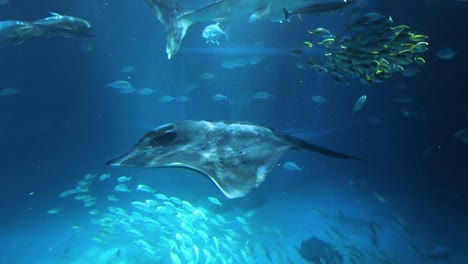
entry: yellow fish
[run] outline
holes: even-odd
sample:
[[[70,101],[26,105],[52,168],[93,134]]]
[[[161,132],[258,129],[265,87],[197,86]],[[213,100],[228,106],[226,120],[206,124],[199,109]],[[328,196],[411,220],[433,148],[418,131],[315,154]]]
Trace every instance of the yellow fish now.
[[[335,41],[336,40],[332,38],[328,38],[326,39],[325,39],[318,43],[320,45],[329,45],[334,43]]]
[[[304,43],[307,47],[312,48],[313,47],[313,43],[312,43],[308,41],[304,41]]]
[[[428,36],[424,35],[416,34],[412,34],[414,35],[411,35],[409,39],[414,42],[420,42],[425,40],[429,38]]]
[[[416,63],[420,65],[425,64],[425,59],[421,57],[415,57],[414,60]]]

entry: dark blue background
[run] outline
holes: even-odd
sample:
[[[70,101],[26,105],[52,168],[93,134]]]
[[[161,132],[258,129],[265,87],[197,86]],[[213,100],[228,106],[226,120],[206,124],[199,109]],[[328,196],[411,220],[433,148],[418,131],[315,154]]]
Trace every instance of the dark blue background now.
[[[466,216],[468,212],[466,192],[468,188],[468,145],[460,143],[452,136],[458,129],[467,128],[468,96],[467,84],[468,6],[465,2],[449,1],[379,1],[375,3],[360,2],[364,12],[378,12],[391,16],[396,23],[409,25],[414,31],[429,35],[430,50],[424,55],[426,63],[415,77],[396,76],[384,83],[368,86],[355,81],[350,86],[334,83],[329,76],[297,69],[294,65],[296,58],[289,56],[268,56],[260,67],[243,68],[235,71],[224,70],[220,67],[221,55],[184,53],[184,47],[207,47],[199,33],[206,24],[191,26],[179,53],[170,62],[166,59],[164,30],[143,1],[13,1],[12,5],[0,6],[0,20],[35,20],[47,16],[49,11],[80,17],[89,21],[95,28],[97,35],[89,39],[51,37],[32,40],[19,46],[0,48],[0,88],[15,87],[22,91],[16,96],[0,97],[0,204],[2,225],[28,215],[31,210],[48,208],[49,201],[90,171],[111,171],[103,165],[107,159],[125,150],[146,131],[164,123],[187,119],[230,119],[256,122],[283,130],[306,129],[310,133],[301,135],[314,143],[369,159],[365,164],[347,164],[323,158],[315,158],[316,165],[338,172],[357,174],[372,187],[422,200],[422,205],[452,207]],[[296,21],[282,25],[265,22],[254,24],[231,25],[230,34],[231,43],[244,43],[247,48],[257,41],[263,41],[277,48],[291,49],[306,38],[306,30],[321,26],[338,33],[344,31],[344,25],[352,20],[346,17],[325,16],[317,18],[303,17],[303,23]],[[159,94],[188,95],[192,100],[185,104],[160,104],[155,97],[127,96],[116,93],[105,84],[126,77],[118,71],[124,65],[134,65],[137,69],[130,79],[135,85],[154,87]],[[407,108],[414,112],[415,117],[405,118],[400,114],[401,106],[393,102],[399,86],[405,86],[415,101]],[[212,103],[212,91],[219,91],[239,99],[237,105],[223,105]],[[242,101],[242,95],[267,90],[275,96],[270,102]],[[351,114],[354,100],[366,93],[368,99],[363,110],[354,119]],[[459,52],[453,60],[441,60],[435,55],[438,50],[447,46]],[[332,102],[319,108],[309,98],[318,93]],[[209,71],[219,76],[210,84],[200,82],[198,75]],[[267,188],[280,189],[284,182],[272,180]],[[190,93],[182,91],[191,83],[198,83],[198,89]],[[422,159],[423,151],[434,145],[429,157]],[[94,50],[85,53],[79,48],[90,44]],[[369,118],[378,118],[379,124],[370,123]],[[423,113],[427,114],[427,121],[418,117]]]

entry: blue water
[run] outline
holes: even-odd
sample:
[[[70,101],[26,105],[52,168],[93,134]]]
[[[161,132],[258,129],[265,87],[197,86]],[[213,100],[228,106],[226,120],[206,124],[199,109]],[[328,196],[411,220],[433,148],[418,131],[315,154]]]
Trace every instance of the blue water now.
[[[466,263],[468,258],[468,181],[468,144],[453,134],[468,127],[467,55],[468,1],[357,1],[362,13],[375,12],[392,17],[394,23],[408,25],[415,33],[428,35],[429,50],[421,55],[426,61],[414,76],[405,77],[398,73],[381,83],[363,84],[355,78],[349,85],[335,82],[328,74],[300,68],[298,62],[324,53],[322,48],[305,49],[302,43],[309,38],[307,31],[321,26],[338,35],[347,34],[346,26],[355,21],[349,11],[315,17],[303,16],[284,23],[264,21],[248,23],[249,13],[230,20],[227,39],[220,39],[220,46],[203,40],[200,33],[209,23],[198,23],[190,27],[178,53],[169,61],[165,52],[165,32],[144,1],[13,1],[0,5],[0,20],[21,20],[32,21],[46,17],[49,11],[84,18],[93,25],[97,36],[87,38],[51,36],[32,39],[21,44],[0,47],[0,89],[15,88],[19,92],[0,96],[0,263],[177,263],[174,254],[186,263],[309,263],[299,253],[301,241],[316,237],[331,245],[350,263],[353,255],[360,255],[358,263]],[[143,169],[106,166],[105,161],[128,149],[146,132],[160,125],[187,119],[196,120],[235,120],[252,122],[277,129],[324,147],[365,158],[367,162],[339,160],[304,151],[289,151],[262,184],[245,197],[229,200],[203,175],[180,169]],[[180,205],[167,214],[157,211],[145,212],[131,205],[136,201],[157,200],[153,194],[135,190],[140,183],[149,186],[156,192],[186,201],[207,214],[207,219],[188,218],[177,211],[186,208]],[[59,197],[60,193],[74,188],[86,174],[96,174],[86,193],[96,201],[94,205],[87,207],[73,196]],[[136,88],[146,87],[156,90],[152,95],[124,94],[106,84],[117,80],[129,81]],[[123,175],[131,177],[128,193],[116,192],[117,178]],[[439,58],[436,53],[443,48],[452,48],[457,54],[450,60]],[[354,101],[364,94],[368,96],[363,108],[353,114]],[[179,1],[189,10],[213,1]],[[286,161],[295,162],[303,170],[291,171],[280,167]],[[164,95],[180,98],[184,96],[188,101],[159,102]],[[251,99],[256,92],[267,92],[272,96],[262,100]],[[181,219],[193,223],[192,233],[181,227]],[[108,207],[122,208],[127,213],[117,217]],[[394,102],[400,95],[411,96],[410,103]],[[311,99],[321,95],[329,101],[320,105]],[[227,61],[244,63],[231,69],[223,66]],[[214,94],[226,95],[226,101],[212,101]],[[156,228],[149,219],[170,222]],[[303,49],[304,56],[292,56],[290,50]],[[216,197],[223,206],[214,205],[206,197]],[[224,223],[212,223],[219,215],[226,219]],[[203,73],[214,74],[212,79],[200,79]],[[100,181],[99,176],[110,172],[110,179]],[[115,195],[119,201],[108,201],[107,195]],[[47,213],[50,208],[57,208],[58,214]],[[181,238],[175,234],[190,236],[193,241]],[[155,252],[145,247],[143,243],[153,245]],[[193,246],[199,247],[198,262]],[[208,234],[207,241],[196,230]],[[242,217],[248,224],[243,224],[235,217]],[[167,240],[175,241],[178,248],[170,245]]]

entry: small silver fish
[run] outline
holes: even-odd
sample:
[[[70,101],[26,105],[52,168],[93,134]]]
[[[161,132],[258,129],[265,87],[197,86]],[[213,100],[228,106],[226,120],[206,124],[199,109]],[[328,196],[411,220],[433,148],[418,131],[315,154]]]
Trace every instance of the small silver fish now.
[[[164,95],[159,98],[159,102],[164,103],[166,103],[174,101],[176,98],[172,96],[168,95]]]
[[[91,210],[88,212],[90,215],[95,215],[99,214],[99,210],[95,209]]]
[[[247,221],[242,217],[238,216],[234,218],[240,223],[244,225],[247,225]]]
[[[187,102],[191,100],[189,97],[185,96],[176,96],[175,99],[177,102]]]
[[[207,43],[214,43],[218,45],[220,44],[219,41],[220,38],[224,36],[226,36],[226,32],[219,26],[219,23],[215,24],[213,24],[206,26],[202,33],[202,37],[206,40]]]
[[[256,93],[251,97],[254,99],[258,99],[262,100],[263,99],[267,99],[273,96],[270,93],[266,92],[258,92]]]
[[[63,208],[51,208],[47,210],[48,214],[56,214],[61,212],[62,210],[63,212]]]
[[[207,81],[212,80],[216,78],[216,75],[212,73],[208,72],[206,72],[202,74],[201,73],[200,78],[201,80],[205,80]]]
[[[140,88],[142,89],[137,89],[136,92],[137,94],[142,95],[151,95],[155,93],[155,90],[151,88]]]
[[[114,189],[115,191],[122,192],[130,192],[131,190],[129,188],[126,184],[121,184],[117,185]]]
[[[138,186],[137,184],[136,190],[142,191],[143,192],[154,193],[155,191],[154,189],[148,186],[143,184],[139,184]]]
[[[375,193],[373,194],[376,199],[380,202],[383,203],[387,203],[387,201],[384,196],[378,193]]]
[[[367,98],[367,96],[365,95],[363,95],[356,100],[353,112],[353,116],[357,111],[361,110]]]
[[[292,162],[286,162],[283,164],[283,168],[287,170],[294,171],[302,171],[302,167],[301,169],[296,163]]]
[[[110,178],[110,174],[108,173],[109,174],[104,174],[99,177],[100,181],[103,181]]]
[[[119,199],[113,195],[108,195],[107,198],[108,201],[112,201],[115,202],[119,201]]]
[[[117,89],[129,89],[133,88],[131,83],[130,83],[127,81],[118,80],[107,84],[107,86]]]
[[[117,179],[119,183],[123,183],[131,180],[132,178],[133,177],[122,176]]]
[[[213,197],[208,197],[208,200],[215,205],[220,206],[222,206],[222,204],[217,198]]]
[[[227,101],[227,99],[228,99],[226,95],[220,94],[216,94],[212,96],[212,101]]]
[[[312,100],[315,102],[319,104],[327,103],[328,101],[325,97],[318,95],[315,96],[314,97],[313,95]]]
[[[71,189],[69,190],[63,191],[59,196],[63,198],[64,197],[65,197],[81,192],[80,190],[75,189]]]
[[[158,193],[158,194],[153,195],[156,197],[154,198],[156,198],[163,201],[167,201],[169,199],[166,195]]]

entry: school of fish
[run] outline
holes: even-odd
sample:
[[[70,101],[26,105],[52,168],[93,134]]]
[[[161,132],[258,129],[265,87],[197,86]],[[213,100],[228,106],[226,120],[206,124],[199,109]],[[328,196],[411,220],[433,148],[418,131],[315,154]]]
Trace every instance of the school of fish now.
[[[317,28],[308,32],[313,41],[304,41],[305,48],[324,48],[324,57],[310,57],[306,63],[299,62],[299,66],[306,65],[320,73],[329,73],[335,82],[348,84],[354,79],[358,79],[365,84],[380,83],[391,77],[395,73],[401,73],[405,76],[410,76],[417,72],[417,68],[427,61],[420,55],[428,50],[428,36],[412,32],[407,24],[394,25],[392,18],[378,13],[368,13],[356,19],[354,23],[346,28],[352,33],[347,36],[335,36],[328,30],[324,28]]]

